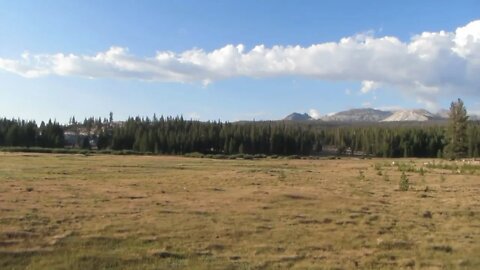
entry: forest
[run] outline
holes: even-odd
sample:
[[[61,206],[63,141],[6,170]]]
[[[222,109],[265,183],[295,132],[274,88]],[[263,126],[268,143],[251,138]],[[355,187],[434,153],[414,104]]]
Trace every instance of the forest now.
[[[54,121],[43,122],[39,125],[32,121],[0,119],[0,147],[35,147],[58,148],[68,147],[119,150],[129,150],[141,153],[164,154],[174,154],[178,155],[196,152],[204,154],[221,154],[225,155],[238,154],[291,155],[325,155],[325,148],[335,149],[335,154],[366,155],[380,157],[442,157],[448,142],[448,123],[435,123],[425,124],[413,123],[398,125],[372,123],[359,125],[327,125],[319,121],[297,122],[282,121],[240,122],[232,123],[219,121],[205,122],[186,120],[182,117],[155,117],[151,118],[130,117],[126,122],[114,122],[110,119],[92,118],[86,119],[82,122],[72,121],[67,125],[62,125]],[[470,121],[466,123],[464,157],[478,157],[480,152],[480,122]],[[78,134],[76,143],[68,144],[65,136],[66,132]]]
[[[61,148],[65,146],[64,133],[65,127],[61,125],[56,121],[52,122],[51,120],[46,123],[42,122],[39,126],[33,121],[28,121],[16,119],[9,120],[4,118],[0,120],[0,146],[36,147],[55,148]]]

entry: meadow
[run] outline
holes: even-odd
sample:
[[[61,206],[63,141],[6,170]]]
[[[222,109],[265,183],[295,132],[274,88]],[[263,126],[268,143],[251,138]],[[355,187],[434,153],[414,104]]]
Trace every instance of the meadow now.
[[[19,153],[0,153],[0,269],[295,269],[480,269],[480,166],[432,159],[293,159],[229,160],[164,156],[129,156]],[[403,174],[404,181],[405,192],[400,183]]]

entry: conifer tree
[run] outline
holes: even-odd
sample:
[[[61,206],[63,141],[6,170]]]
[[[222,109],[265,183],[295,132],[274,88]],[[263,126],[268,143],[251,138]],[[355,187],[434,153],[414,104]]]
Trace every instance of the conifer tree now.
[[[466,156],[468,148],[467,134],[468,120],[467,112],[463,102],[460,98],[456,102],[452,102],[451,105],[449,115],[449,123],[447,135],[448,143],[445,150],[446,157],[453,159],[462,157]]]

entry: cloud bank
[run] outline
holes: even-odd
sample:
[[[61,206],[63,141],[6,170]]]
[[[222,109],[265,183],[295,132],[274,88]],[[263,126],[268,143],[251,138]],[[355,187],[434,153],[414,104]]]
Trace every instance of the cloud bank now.
[[[104,52],[100,52],[95,55],[55,54],[24,54],[18,59],[10,59],[0,58],[0,70],[14,73],[27,78],[33,78],[51,75],[62,76],[77,76],[89,78],[109,78],[132,79],[166,82],[197,83],[208,84],[215,81],[236,77],[245,77],[260,78],[286,76],[300,76],[320,80],[357,81],[362,83],[362,92],[366,93],[382,86],[394,87],[415,96],[419,102],[434,104],[435,97],[442,94],[480,94],[480,19],[457,29],[453,32],[425,32],[414,36],[406,43],[393,36],[376,37],[371,34],[361,34],[344,38],[337,42],[315,44],[308,47],[294,46],[279,46],[267,47],[261,44],[247,51],[244,45],[230,45],[208,52],[201,49],[193,49],[178,53],[167,51],[159,51],[152,57],[137,57],[129,53],[128,48],[112,47]]]

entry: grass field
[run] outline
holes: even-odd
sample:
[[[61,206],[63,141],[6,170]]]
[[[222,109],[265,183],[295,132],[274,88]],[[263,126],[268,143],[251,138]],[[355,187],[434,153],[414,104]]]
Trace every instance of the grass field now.
[[[73,155],[0,153],[0,269],[310,269],[409,269],[480,269],[480,167],[475,165],[458,166],[452,163],[428,160],[386,160],[382,159],[300,160],[274,159],[250,160],[218,160],[194,158],[150,156]],[[402,170],[408,179],[408,191],[399,191]]]

